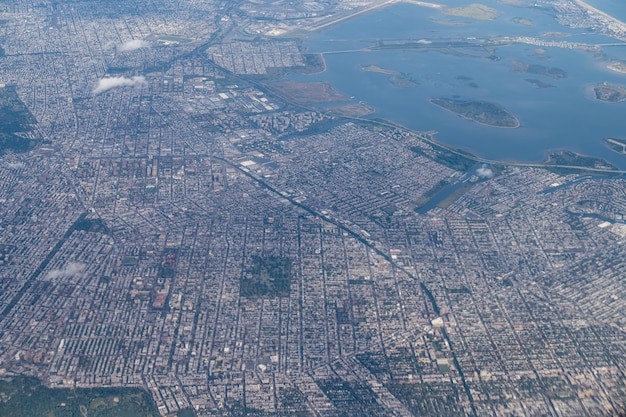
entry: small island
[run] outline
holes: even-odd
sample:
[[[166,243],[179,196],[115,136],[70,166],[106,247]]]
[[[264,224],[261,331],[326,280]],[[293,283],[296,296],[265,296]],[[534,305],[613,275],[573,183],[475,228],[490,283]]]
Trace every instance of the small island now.
[[[374,65],[365,65],[360,67],[364,71],[378,73],[387,75],[396,76],[401,75],[398,71],[387,69]]]
[[[593,86],[594,95],[597,100],[614,103],[618,103],[626,101],[626,89],[622,86],[611,84],[604,82],[604,83]]]
[[[553,67],[551,68],[536,64],[530,64],[518,61],[513,60],[512,63],[514,72],[525,72],[531,74],[539,75],[543,75],[555,79],[561,79],[567,77],[567,73],[562,69]]]
[[[519,17],[515,17],[511,19],[511,22],[517,24],[527,26],[532,26],[535,24],[534,23],[531,19]]]
[[[397,87],[406,88],[413,87],[417,85],[417,83],[407,76],[402,75],[400,76],[393,76],[389,77],[389,81],[395,86]]]
[[[612,71],[617,72],[622,74],[626,74],[626,62],[617,61],[616,62],[612,62],[606,66],[606,67]]]
[[[525,79],[525,81],[531,84],[538,88],[554,88],[555,86],[551,84],[543,82],[543,81],[536,79]]]
[[[506,128],[517,128],[521,125],[518,119],[499,104],[486,101],[449,99],[439,98],[430,98],[430,103],[449,111],[457,114],[462,117],[477,123],[493,127]]]

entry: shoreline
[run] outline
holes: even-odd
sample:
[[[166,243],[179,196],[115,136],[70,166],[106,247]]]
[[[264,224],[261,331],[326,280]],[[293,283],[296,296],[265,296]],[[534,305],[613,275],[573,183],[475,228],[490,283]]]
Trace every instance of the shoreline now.
[[[626,175],[626,169],[621,169],[617,166],[613,169],[586,167],[584,166],[560,165],[548,164],[548,158],[550,153],[557,152],[561,150],[568,150],[563,148],[552,148],[544,150],[544,161],[531,161],[500,159],[489,159],[476,154],[471,148],[457,147],[447,144],[437,139],[430,132],[426,132],[415,130],[401,124],[385,118],[370,119],[362,117],[356,117],[342,116],[343,119],[369,124],[373,124],[385,127],[403,130],[409,132],[416,134],[419,138],[429,144],[439,146],[459,156],[470,157],[480,163],[516,167],[539,168],[543,169],[550,168],[559,168],[572,169],[583,172],[600,173]],[[581,156],[588,156],[588,155],[570,150],[568,151]],[[604,158],[594,157],[609,164],[612,164]]]
[[[626,23],[598,9],[586,3],[582,0],[574,0],[575,3],[580,7],[584,9],[588,12],[597,14],[607,19],[618,26],[621,31],[626,32]]]

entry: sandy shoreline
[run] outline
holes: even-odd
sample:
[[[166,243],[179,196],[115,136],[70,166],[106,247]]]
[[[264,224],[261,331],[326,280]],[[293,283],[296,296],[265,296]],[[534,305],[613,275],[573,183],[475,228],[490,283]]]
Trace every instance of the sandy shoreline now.
[[[589,12],[597,14],[607,19],[613,23],[617,25],[622,32],[626,32],[626,23],[588,4],[581,0],[574,0],[575,3]]]

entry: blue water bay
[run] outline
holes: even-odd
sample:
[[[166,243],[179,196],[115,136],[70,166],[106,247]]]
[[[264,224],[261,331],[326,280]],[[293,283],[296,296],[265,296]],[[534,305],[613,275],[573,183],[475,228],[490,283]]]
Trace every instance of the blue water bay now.
[[[626,85],[626,75],[606,69],[608,60],[626,59],[626,47],[604,47],[601,54],[588,51],[518,43],[482,48],[479,43],[502,37],[526,36],[551,41],[566,41],[598,44],[616,41],[603,35],[583,29],[572,29],[559,25],[551,8],[544,7],[519,7],[507,6],[490,0],[482,3],[498,10],[500,15],[491,22],[447,15],[437,10],[409,4],[397,4],[338,24],[310,37],[304,44],[310,52],[324,52],[327,65],[326,72],[311,76],[292,76],[300,80],[329,82],[338,91],[352,97],[354,101],[364,101],[378,110],[371,117],[382,117],[417,130],[436,130],[438,139],[443,143],[468,149],[485,158],[504,160],[540,161],[545,159],[547,152],[554,149],[567,149],[605,159],[626,170],[626,158],[609,150],[602,141],[607,137],[626,137],[626,103],[610,103],[594,100],[591,86],[603,82]],[[478,124],[430,104],[429,99],[434,97],[492,101],[499,104],[518,117],[522,126],[515,129],[496,128]],[[433,42],[469,42],[477,46],[439,49],[390,49],[335,53],[341,51],[352,51],[395,40],[405,40]],[[364,71],[363,66],[373,65],[400,73],[402,78],[413,81],[413,86],[399,86],[386,74]],[[568,76],[554,79],[544,74],[521,71],[526,64],[563,70]],[[470,1],[454,0],[445,3],[451,6],[466,6]],[[545,33],[560,33],[568,36],[553,38],[545,37]],[[532,21],[532,25],[519,24],[521,19]],[[593,5],[600,8],[602,0],[596,0]]]

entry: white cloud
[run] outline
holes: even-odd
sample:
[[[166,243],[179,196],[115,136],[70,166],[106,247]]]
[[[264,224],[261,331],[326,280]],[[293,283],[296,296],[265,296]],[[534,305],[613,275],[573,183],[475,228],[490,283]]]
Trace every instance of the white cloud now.
[[[150,43],[146,41],[138,39],[134,40],[131,40],[126,42],[119,46],[118,50],[121,51],[133,51],[141,48],[145,48],[150,46]]]
[[[476,172],[479,177],[481,178],[488,179],[493,177],[494,175],[493,171],[485,166],[481,166],[483,167],[478,168]]]
[[[131,86],[136,87],[145,85],[146,83],[145,77],[141,76],[137,76],[130,78],[121,76],[117,77],[110,77],[104,78],[99,80],[97,87],[93,91],[94,94],[98,94],[107,90],[118,87]]]
[[[60,277],[66,277],[80,275],[84,272],[86,266],[84,263],[76,262],[70,262],[61,269],[57,269],[49,271],[46,277],[52,280],[56,279]]]

